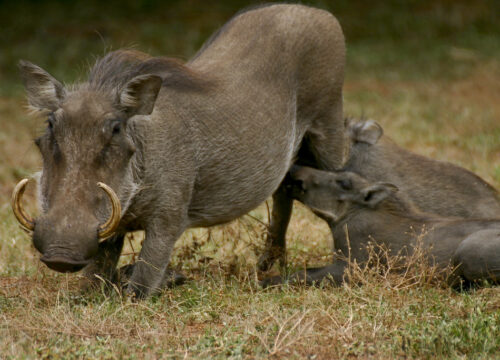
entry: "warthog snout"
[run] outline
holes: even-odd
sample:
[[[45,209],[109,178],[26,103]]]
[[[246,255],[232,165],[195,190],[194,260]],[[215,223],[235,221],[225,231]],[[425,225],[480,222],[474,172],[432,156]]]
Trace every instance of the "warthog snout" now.
[[[24,211],[20,201],[28,180],[24,178],[15,188],[12,195],[12,208],[17,219],[25,230],[32,234],[34,246],[43,256],[39,259],[52,269],[61,272],[75,272],[80,270],[89,263],[98,251],[99,243],[106,240],[114,234],[119,224],[121,217],[121,206],[118,197],[110,187],[103,183],[96,183],[107,195],[111,203],[111,213],[109,218],[101,225],[92,212],[81,209],[77,206],[64,206],[56,207],[34,220]]]
[[[41,216],[37,219],[33,232],[33,243],[36,249],[40,252],[41,256],[40,260],[44,263],[51,269],[61,272],[75,272],[83,268],[97,254],[98,248],[98,222],[95,217],[91,217],[86,214],[78,214],[78,216],[73,212],[66,215],[61,215],[60,212],[49,212],[47,215]]]

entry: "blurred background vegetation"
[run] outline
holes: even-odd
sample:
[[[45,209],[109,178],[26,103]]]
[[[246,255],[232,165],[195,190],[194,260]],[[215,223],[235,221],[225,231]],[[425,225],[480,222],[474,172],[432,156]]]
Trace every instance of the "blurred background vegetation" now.
[[[65,81],[75,80],[88,62],[110,49],[133,46],[156,55],[171,55],[186,59],[193,55],[210,34],[229,19],[235,12],[245,7],[261,4],[261,1],[236,0],[211,1],[177,0],[63,1],[11,1],[1,0],[0,5],[0,94],[9,95],[21,93],[16,66],[17,61],[22,58],[36,63]],[[383,1],[313,0],[302,3],[329,10],[337,16],[345,32],[348,48],[348,78],[370,75],[384,77],[411,77],[463,76],[470,68],[470,63],[483,58],[500,57],[500,2],[496,0],[389,0]]]
[[[302,3],[329,10],[337,16],[344,30],[347,46],[347,65],[345,93],[345,112],[349,115],[374,117],[402,145],[427,155],[456,162],[478,172],[496,185],[500,184],[500,64],[500,0],[388,0],[384,1],[312,0]],[[27,115],[24,109],[23,90],[17,68],[18,59],[29,60],[41,66],[61,81],[68,83],[84,78],[88,66],[107,51],[124,47],[132,47],[156,55],[166,55],[188,60],[211,34],[242,8],[259,5],[261,1],[235,0],[209,1],[183,0],[79,0],[17,1],[0,0],[0,114],[3,128],[0,132],[0,151],[5,159],[0,165],[0,187],[32,172],[40,163],[30,140],[43,128],[42,121]],[[0,199],[7,199],[10,188],[0,190]]]

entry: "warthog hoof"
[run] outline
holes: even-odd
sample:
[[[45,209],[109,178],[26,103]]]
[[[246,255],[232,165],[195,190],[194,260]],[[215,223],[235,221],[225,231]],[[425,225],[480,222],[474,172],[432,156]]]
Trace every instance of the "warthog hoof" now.
[[[260,257],[257,264],[259,271],[265,272],[269,271],[278,259],[280,263],[280,267],[286,267],[286,258],[285,249],[278,247],[273,247],[266,250]]]
[[[185,275],[172,269],[168,268],[166,271],[159,288],[162,289],[171,288],[175,286],[181,285],[185,283],[187,279]],[[130,288],[129,284],[129,280],[133,272],[134,264],[125,265],[118,269],[116,276],[115,283],[119,284],[122,289]],[[135,296],[140,297],[141,294],[137,294],[137,291],[129,291],[136,293]]]
[[[277,275],[279,276],[275,276],[264,279],[263,280],[259,282],[260,286],[265,289],[266,288],[280,285],[284,283],[282,276]]]

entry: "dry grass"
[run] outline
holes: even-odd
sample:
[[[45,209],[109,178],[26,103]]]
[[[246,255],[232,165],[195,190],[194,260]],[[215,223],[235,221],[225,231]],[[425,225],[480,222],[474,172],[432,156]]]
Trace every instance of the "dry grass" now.
[[[367,258],[365,262],[360,263],[348,257],[344,259],[349,264],[345,274],[345,278],[350,285],[347,288],[354,286],[358,287],[361,286],[365,287],[376,284],[388,289],[396,291],[414,288],[419,288],[423,289],[431,287],[446,288],[451,282],[451,277],[455,269],[451,266],[444,267],[434,264],[428,248],[424,246],[424,238],[427,234],[424,228],[420,233],[415,233],[415,244],[399,253],[395,254],[386,246],[378,243],[373,239],[366,244]],[[345,230],[348,235],[348,230],[346,226]],[[411,253],[408,257],[407,252]]]
[[[83,357],[116,358],[126,357],[153,358],[168,356],[179,357],[253,358],[257,357],[330,359],[350,357],[408,357],[460,356],[468,353],[485,356],[495,354],[498,349],[498,331],[500,303],[498,289],[488,288],[469,293],[459,294],[446,287],[428,283],[428,272],[417,255],[415,262],[420,264],[417,271],[396,275],[389,270],[391,266],[362,268],[353,263],[350,277],[358,285],[346,285],[340,288],[322,287],[318,288],[290,287],[262,291],[251,276],[231,276],[222,268],[207,265],[191,272],[192,280],[187,285],[170,290],[151,300],[135,303],[103,290],[81,294],[74,276],[54,274],[40,267],[35,276],[2,278],[0,282],[0,298],[2,302],[0,352],[4,355],[54,358]]]
[[[401,267],[401,261],[373,245],[370,267],[352,262],[349,273],[350,283],[338,288],[322,286],[312,288],[287,286],[266,290],[259,288],[255,264],[262,245],[269,212],[265,204],[246,216],[225,226],[187,231],[177,243],[172,263],[189,277],[188,283],[145,301],[134,303],[105,288],[88,292],[80,291],[78,275],[55,274],[41,264],[28,238],[17,226],[8,205],[11,190],[17,180],[38,170],[41,163],[31,139],[43,128],[42,119],[27,116],[16,85],[1,83],[2,94],[13,93],[0,99],[0,358],[103,358],[249,358],[323,359],[352,358],[494,358],[500,356],[500,288],[487,286],[467,292],[455,292],[439,279],[438,269],[428,266],[422,251],[410,258],[410,267]],[[500,189],[500,62],[497,57],[498,39],[464,28],[489,15],[488,6],[473,5],[470,12],[458,9],[466,2],[455,2],[451,14],[439,8],[448,2],[434,0],[416,8],[439,22],[429,24],[436,33],[445,24],[445,34],[414,40],[414,34],[427,34],[428,28],[397,8],[380,8],[380,13],[352,10],[354,16],[340,16],[348,38],[348,70],[344,95],[346,113],[355,116],[364,114],[380,122],[388,135],[404,146],[421,154],[455,162],[475,172]],[[290,224],[287,247],[291,270],[331,262],[331,236],[326,225],[303,206],[297,204]],[[165,21],[157,13],[140,27],[136,40],[159,53],[192,53],[203,37],[199,28],[190,33],[172,20]],[[65,66],[95,44],[82,34],[80,53],[73,47],[64,48],[56,41],[46,43],[61,49],[61,60],[54,60],[45,47],[34,55],[40,45],[14,46],[9,53],[14,62],[23,54],[45,59],[62,73]],[[211,30],[233,10],[221,4],[202,21],[190,16],[180,3],[174,6],[190,26]],[[129,263],[140,248],[142,233],[134,233],[126,244],[120,264]],[[400,18],[408,22],[407,43],[390,32]],[[173,23],[171,33],[178,41],[164,46],[163,23]],[[381,22],[379,29],[372,20],[360,26],[360,13],[389,20],[395,23]],[[131,34],[118,31],[120,24],[110,19],[108,32],[128,39]],[[30,212],[35,211],[32,185],[25,200]],[[57,19],[47,19],[53,32],[60,23]],[[461,31],[461,38],[447,38],[447,32]],[[360,38],[372,30],[377,39]]]
[[[19,99],[3,99],[0,104],[9,111],[12,120],[2,133],[2,146],[8,160],[2,163],[0,222],[0,353],[7,358],[163,358],[303,358],[326,359],[353,357],[367,358],[458,357],[469,356],[483,358],[499,356],[500,342],[500,289],[488,287],[465,293],[458,293],[433,281],[433,270],[416,261],[407,273],[393,272],[395,265],[388,257],[369,268],[354,264],[351,268],[352,283],[339,288],[321,287],[317,288],[287,287],[263,291],[259,288],[254,267],[261,246],[268,214],[265,205],[245,217],[225,226],[187,231],[177,245],[173,264],[189,276],[188,283],[147,301],[132,303],[104,290],[87,293],[79,291],[77,276],[55,274],[40,264],[29,240],[16,226],[6,202],[15,180],[38,166],[37,156],[29,142],[34,122],[24,116]],[[400,92],[384,94],[380,88],[398,88],[395,84],[368,84],[370,96],[381,100],[374,102],[363,98],[366,85],[347,82],[347,109],[358,108],[358,99],[367,114],[383,122],[387,133],[403,144],[418,152],[458,162],[474,170],[498,187],[500,180],[500,156],[496,98],[485,90],[481,106],[464,99],[475,97],[477,89],[472,84],[477,81],[494,91],[496,84],[475,75],[451,84],[461,95],[458,105],[454,103],[456,92],[434,96],[447,85],[439,83],[430,86],[416,82],[402,86]],[[288,257],[293,268],[324,264],[331,260],[331,238],[326,225],[312,215],[305,207],[298,205],[295,210],[288,235]],[[135,233],[125,248],[121,263],[127,263],[140,248],[142,233]]]
[[[166,291],[161,295],[136,304],[104,288],[86,293],[79,288],[78,276],[56,274],[40,264],[25,235],[15,229],[13,238],[19,251],[0,277],[0,352],[7,357],[50,358],[208,358],[298,358],[330,359],[351,357],[372,358],[441,357],[471,355],[486,358],[498,354],[500,323],[500,289],[487,287],[466,293],[458,293],[447,287],[437,268],[428,265],[424,251],[419,247],[403,266],[401,258],[390,254],[374,244],[370,245],[370,267],[352,262],[348,273],[349,283],[339,288],[324,286],[309,288],[298,286],[264,290],[259,287],[253,260],[265,229],[261,222],[252,218],[267,215],[267,210],[263,207],[254,212],[251,218],[243,218],[228,225],[207,230],[196,229],[188,231],[178,243],[173,263],[184,270],[191,280],[185,285]],[[292,258],[294,266],[318,265],[307,253],[317,251],[316,246],[307,244],[307,239],[323,232],[322,225],[300,206],[292,222],[292,229],[301,224],[313,222],[314,234],[306,225],[296,231],[305,231],[302,247],[292,244],[291,249],[299,249]],[[141,233],[134,233],[127,245],[123,262],[129,260],[140,247]],[[2,254],[13,252],[9,247]],[[24,268],[13,269],[18,264]]]

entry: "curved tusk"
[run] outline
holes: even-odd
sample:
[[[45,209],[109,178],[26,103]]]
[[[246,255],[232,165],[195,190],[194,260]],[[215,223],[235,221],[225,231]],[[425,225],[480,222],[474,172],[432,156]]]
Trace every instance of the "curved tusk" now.
[[[101,182],[96,183],[108,196],[111,202],[112,210],[110,218],[103,224],[99,226],[99,234],[98,232],[99,242],[101,242],[108,238],[114,233],[118,226],[121,219],[121,206],[120,201],[115,193],[112,188]]]
[[[20,202],[25,190],[28,179],[26,178],[20,181],[15,187],[12,194],[11,201],[11,205],[15,216],[18,221],[25,230],[32,232],[34,229],[35,222],[30,216],[25,213]]]

